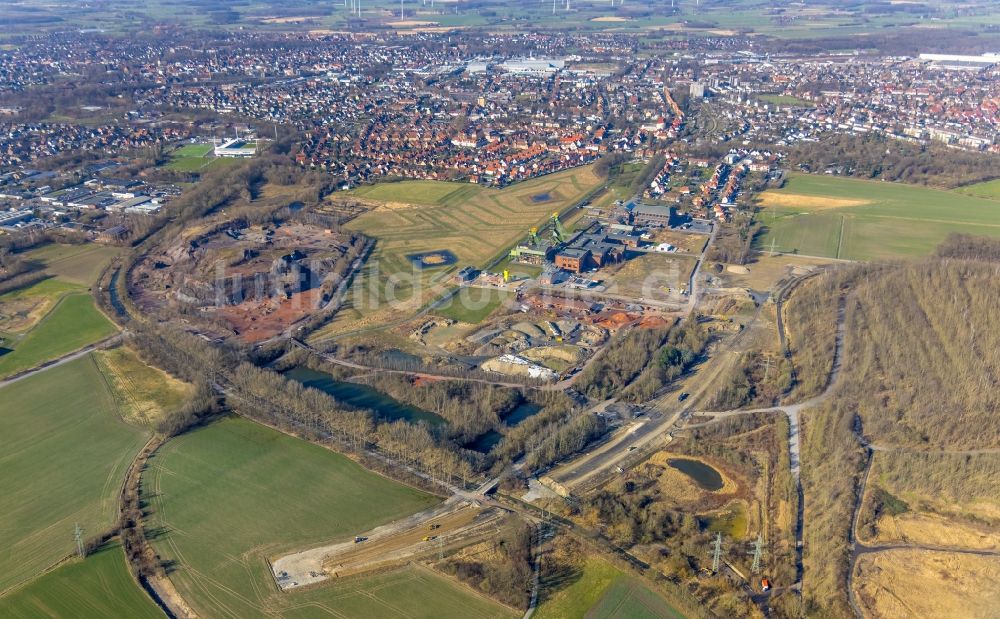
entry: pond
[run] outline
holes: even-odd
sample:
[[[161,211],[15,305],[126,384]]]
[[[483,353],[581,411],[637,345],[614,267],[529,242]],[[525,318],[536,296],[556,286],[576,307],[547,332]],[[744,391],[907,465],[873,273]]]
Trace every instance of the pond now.
[[[488,453],[502,440],[503,436],[501,433],[494,430],[490,430],[463,446],[466,448],[481,453]]]
[[[707,516],[702,521],[702,527],[714,533],[719,532],[728,537],[739,539],[745,537],[747,530],[747,515],[745,510],[742,505],[736,504],[729,507],[721,512]]]
[[[532,202],[537,203],[547,202],[551,200],[551,195],[548,193],[539,193],[541,194],[536,194],[531,197]]]
[[[328,373],[314,370],[304,367],[298,367],[284,372],[285,376],[309,387],[315,388],[332,396],[339,401],[356,408],[369,409],[374,411],[377,418],[384,421],[406,420],[412,423],[425,422],[433,426],[446,424],[443,418],[431,412],[400,402],[381,392],[366,385],[336,380]]]
[[[503,420],[506,425],[513,428],[521,422],[539,412],[542,408],[541,406],[532,402],[524,402],[519,405],[508,415]]]
[[[709,491],[718,491],[723,487],[724,483],[721,474],[714,468],[702,462],[695,460],[683,458],[668,459],[667,464],[687,475],[695,481],[700,488]]]

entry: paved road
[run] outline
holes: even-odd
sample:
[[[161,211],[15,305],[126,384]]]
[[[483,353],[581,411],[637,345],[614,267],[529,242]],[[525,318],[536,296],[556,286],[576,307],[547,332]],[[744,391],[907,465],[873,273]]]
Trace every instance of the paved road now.
[[[680,413],[680,411],[670,416],[656,410],[647,417],[634,421],[617,432],[607,441],[595,446],[571,461],[552,472],[549,476],[564,485],[579,486],[617,464],[628,453],[647,446],[653,441],[661,437],[666,429],[673,425]]]
[[[705,260],[707,253],[716,240],[720,226],[716,224],[712,226],[712,231],[698,259],[690,277],[688,289],[688,302],[684,315],[689,316],[693,314],[700,298],[701,292],[701,288],[698,282],[698,277]]]

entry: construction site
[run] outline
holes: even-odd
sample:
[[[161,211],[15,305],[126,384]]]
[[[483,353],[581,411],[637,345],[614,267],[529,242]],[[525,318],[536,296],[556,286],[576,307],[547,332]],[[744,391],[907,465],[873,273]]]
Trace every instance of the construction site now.
[[[278,586],[285,591],[332,579],[342,578],[390,568],[421,560],[438,558],[486,539],[496,531],[499,522],[507,511],[497,507],[482,506],[478,501],[447,501],[434,508],[357,535],[344,541],[279,557],[272,561],[272,570]]]
[[[339,288],[362,257],[366,242],[366,237],[292,219],[252,225],[242,220],[218,222],[203,227],[189,229],[142,258],[132,271],[131,283],[137,305],[148,312],[167,307],[198,323],[203,331],[216,337],[234,337],[242,341],[255,343],[280,334],[303,319],[334,309],[332,302]]]

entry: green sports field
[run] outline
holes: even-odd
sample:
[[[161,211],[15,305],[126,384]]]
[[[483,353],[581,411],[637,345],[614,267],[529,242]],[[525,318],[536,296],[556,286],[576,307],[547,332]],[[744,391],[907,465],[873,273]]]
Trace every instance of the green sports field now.
[[[783,106],[806,107],[815,107],[815,104],[811,101],[794,96],[786,95],[763,94],[756,97],[760,100],[773,105]]]
[[[211,168],[229,164],[238,160],[221,157],[214,157],[213,144],[187,144],[169,153],[169,160],[166,164],[167,168],[183,172],[204,172]]]
[[[815,256],[855,260],[874,260],[926,255],[952,232],[994,236],[1000,236],[1000,202],[966,195],[962,193],[895,183],[859,180],[829,176],[792,174],[783,189],[761,193],[758,219],[764,230],[755,243],[759,250]]]
[[[331,541],[348,539],[360,532],[436,504],[439,499],[374,474],[339,454],[239,418],[229,418],[170,441],[153,460],[144,476],[144,491],[149,493],[152,527],[161,526],[164,533],[153,541],[162,557],[176,563],[170,577],[186,600],[204,617],[252,617],[277,614],[288,617],[321,616],[331,608],[347,616],[501,616],[501,608],[435,576],[398,572],[371,579],[353,579],[292,593],[278,593],[265,560],[280,554]],[[434,601],[439,596],[449,613],[435,615]]]
[[[132,578],[128,571],[123,551],[118,544],[109,544],[83,560],[74,559],[0,598],[0,616],[10,619],[33,619],[43,617],[56,617],[80,619],[105,619],[109,617],[127,617],[131,619],[162,618],[163,614]]]
[[[88,355],[0,388],[0,432],[3,448],[0,452],[0,521],[3,533],[0,537],[0,592],[35,576],[73,551],[73,530],[76,523],[85,529],[85,536],[95,535],[112,525],[116,513],[117,495],[127,465],[145,441],[145,431],[122,422],[117,415],[114,402],[92,358]]]

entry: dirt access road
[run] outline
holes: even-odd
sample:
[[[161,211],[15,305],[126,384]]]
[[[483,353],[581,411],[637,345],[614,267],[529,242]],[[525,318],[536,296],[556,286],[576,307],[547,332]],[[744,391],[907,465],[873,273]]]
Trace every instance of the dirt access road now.
[[[497,478],[489,480],[473,491],[467,492],[456,489],[453,495],[443,502],[431,508],[394,521],[358,535],[365,540],[357,543],[352,539],[288,554],[271,561],[272,574],[281,590],[288,590],[320,582],[335,577],[367,571],[438,550],[438,545],[429,546],[422,537],[437,535],[442,546],[459,543],[467,544],[468,540],[486,532],[492,532],[497,520],[510,511],[497,505],[485,495],[493,490],[498,482]],[[435,529],[429,527],[434,524],[440,525]]]
[[[878,446],[868,443],[860,430],[860,420],[855,421],[855,436],[866,452],[865,470],[857,487],[848,539],[850,558],[846,581],[849,601],[853,611],[859,619],[865,618],[855,585],[855,575],[858,570],[858,561],[861,556],[872,553],[901,550],[919,550],[939,552],[965,554],[979,556],[1000,557],[1000,550],[978,549],[956,546],[948,546],[902,542],[867,544],[859,540],[857,533],[875,451],[908,451],[904,449],[895,450],[891,448]],[[943,450],[944,453],[968,454],[968,451],[953,451]],[[990,454],[996,450],[975,450],[971,453],[985,452]]]

